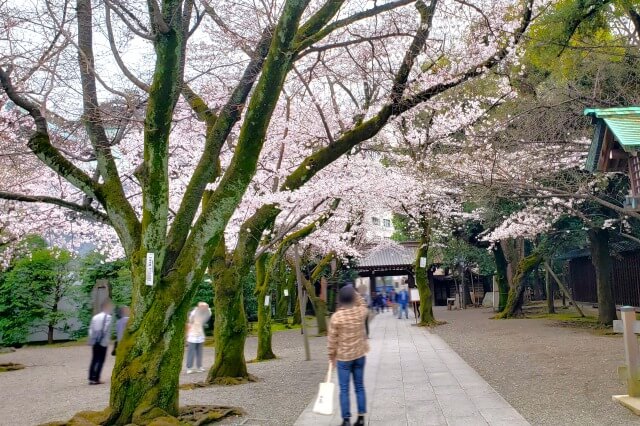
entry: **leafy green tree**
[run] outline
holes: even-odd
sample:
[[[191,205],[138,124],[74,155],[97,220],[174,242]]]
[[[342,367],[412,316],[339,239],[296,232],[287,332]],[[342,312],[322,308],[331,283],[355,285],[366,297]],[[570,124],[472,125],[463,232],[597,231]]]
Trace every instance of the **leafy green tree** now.
[[[78,338],[87,335],[88,326],[93,314],[93,308],[91,294],[97,280],[102,279],[109,280],[110,292],[109,296],[116,307],[131,305],[131,287],[132,285],[129,265],[126,259],[120,259],[113,261],[107,261],[105,256],[98,252],[92,252],[83,257],[80,261],[78,268],[78,273],[81,284],[75,291],[75,298],[79,307],[78,316],[80,327],[75,331],[74,336]]]
[[[23,344],[31,331],[41,328],[46,330],[48,343],[52,343],[55,330],[69,331],[69,321],[73,316],[73,311],[64,310],[62,305],[63,299],[67,299],[73,289],[74,279],[71,269],[72,255],[68,251],[57,248],[43,248],[44,240],[35,238],[26,243],[24,247],[31,246],[34,250],[16,259],[0,280],[0,340],[4,345]]]
[[[417,228],[410,219],[410,218],[405,215],[394,213],[392,219],[394,229],[394,233],[391,237],[392,240],[399,242],[411,241],[415,241],[419,239],[420,233]]]

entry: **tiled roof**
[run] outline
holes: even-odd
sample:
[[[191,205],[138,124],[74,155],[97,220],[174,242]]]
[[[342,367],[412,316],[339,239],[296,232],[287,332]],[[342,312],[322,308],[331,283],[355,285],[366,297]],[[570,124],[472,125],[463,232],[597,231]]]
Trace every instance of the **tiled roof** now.
[[[370,250],[358,263],[358,267],[364,268],[369,267],[407,266],[411,266],[415,262],[416,250],[416,243],[404,243],[402,244],[385,244],[377,246]]]

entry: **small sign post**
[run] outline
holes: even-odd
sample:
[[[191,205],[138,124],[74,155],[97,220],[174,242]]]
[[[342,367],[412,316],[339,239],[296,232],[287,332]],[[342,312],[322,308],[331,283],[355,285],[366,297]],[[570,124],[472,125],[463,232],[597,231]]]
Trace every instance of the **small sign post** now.
[[[155,258],[154,253],[151,252],[146,254],[146,275],[145,284],[148,286],[153,286],[154,280],[154,262]]]
[[[640,416],[640,354],[636,334],[640,334],[640,322],[636,320],[635,308],[630,306],[623,306],[620,310],[622,320],[615,320],[613,326],[614,332],[623,333],[626,365],[619,367],[618,370],[619,377],[627,383],[628,395],[617,395],[613,396],[613,400],[617,401],[622,405],[628,408],[636,414]]]

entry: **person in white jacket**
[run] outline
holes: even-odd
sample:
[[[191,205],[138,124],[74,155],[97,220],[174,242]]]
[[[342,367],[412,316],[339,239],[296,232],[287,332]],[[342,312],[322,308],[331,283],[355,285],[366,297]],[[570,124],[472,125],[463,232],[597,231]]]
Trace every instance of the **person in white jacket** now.
[[[191,374],[197,372],[204,372],[205,370],[202,366],[202,350],[205,339],[204,326],[211,317],[211,311],[208,304],[205,302],[199,302],[196,308],[195,308],[190,312],[187,327],[187,341],[188,345],[187,352],[187,374]],[[196,363],[196,369],[193,368],[194,358]]]
[[[112,315],[111,315],[113,307],[111,301],[107,300],[103,302],[101,312],[92,317],[89,328],[89,343],[92,347],[92,356],[89,371],[89,384],[94,385],[101,384],[100,377],[110,340],[111,335]]]

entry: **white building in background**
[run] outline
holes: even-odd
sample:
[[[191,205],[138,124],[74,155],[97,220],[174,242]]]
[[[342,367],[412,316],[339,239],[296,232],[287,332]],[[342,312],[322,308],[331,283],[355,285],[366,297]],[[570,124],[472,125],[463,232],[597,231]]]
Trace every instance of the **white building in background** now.
[[[393,214],[390,212],[373,212],[365,214],[365,220],[367,223],[367,233],[371,234],[372,237],[385,238],[391,238],[395,231],[393,224]]]

